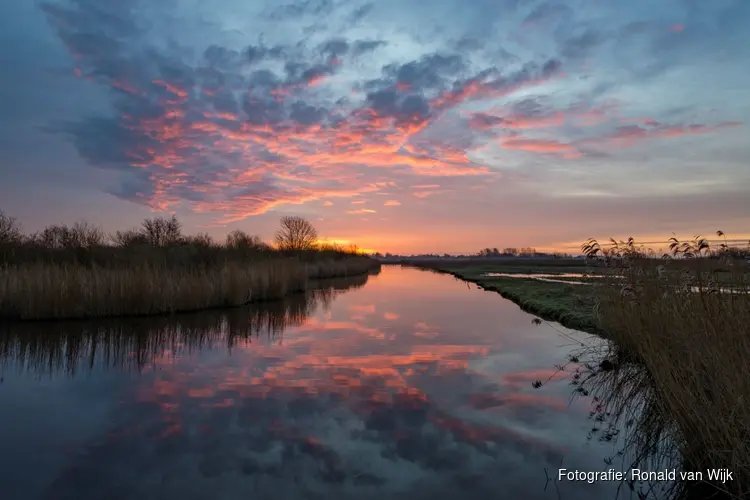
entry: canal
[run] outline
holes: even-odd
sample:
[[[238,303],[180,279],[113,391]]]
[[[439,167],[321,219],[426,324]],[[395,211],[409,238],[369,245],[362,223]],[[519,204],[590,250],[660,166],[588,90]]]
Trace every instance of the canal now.
[[[3,326],[0,335],[0,482],[5,500],[228,499],[263,498],[306,499],[553,499],[600,500],[615,497],[616,482],[554,482],[559,470],[606,471],[605,459],[615,452],[614,443],[586,438],[591,428],[589,397],[573,397],[569,377],[554,370],[580,342],[589,344],[599,339],[554,325],[532,323],[533,317],[498,295],[476,289],[449,276],[387,265],[379,275],[321,283],[319,289],[281,301],[239,309],[161,318]]]

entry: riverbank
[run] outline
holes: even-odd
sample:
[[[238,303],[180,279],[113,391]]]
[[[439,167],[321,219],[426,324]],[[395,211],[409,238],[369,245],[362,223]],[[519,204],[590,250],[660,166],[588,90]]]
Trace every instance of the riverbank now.
[[[15,220],[0,213],[0,320],[49,320],[158,315],[239,306],[253,302],[275,300],[306,289],[310,280],[363,275],[380,268],[380,263],[358,252],[355,247],[345,248],[322,244],[317,240],[317,232],[307,220],[297,217],[283,217],[274,246],[264,243],[260,238],[237,230],[227,235],[225,241],[219,243],[207,234],[185,235],[176,217],[147,219],[139,227],[106,235],[101,229],[84,222],[68,225],[52,225],[37,233],[24,234]]]
[[[189,268],[148,265],[125,269],[90,267],[79,265],[38,264],[22,267],[6,267],[0,270],[0,318],[14,320],[80,319],[125,316],[141,316],[176,313],[223,307],[235,307],[254,302],[280,299],[290,294],[303,291],[307,288],[309,280],[352,276],[365,274],[379,267],[379,263],[363,256],[348,256],[337,260],[329,259],[306,263],[294,258],[271,258],[253,262],[227,262],[207,267]]]
[[[570,276],[551,282],[540,279],[491,275],[487,273],[519,274],[512,266],[466,265],[457,267],[431,262],[409,263],[415,267],[448,274],[502,295],[540,318],[603,336],[611,342],[576,358],[587,361],[572,380],[577,393],[596,396],[595,427],[608,420],[617,430],[608,434],[610,440],[622,430],[623,441],[635,460],[629,468],[653,469],[655,463],[675,456],[684,471],[703,471],[703,481],[677,483],[669,498],[750,498],[750,381],[746,375],[746,363],[750,353],[750,275],[745,260],[732,258],[712,259],[694,258],[711,250],[702,247],[687,258],[653,259],[634,251],[632,245],[608,254],[613,260],[598,260],[592,277],[584,277],[581,269],[524,268],[522,273],[580,273],[576,280],[587,285],[566,283]],[[733,481],[724,483],[711,479],[706,471],[721,469],[732,473]],[[644,488],[630,483],[631,489]]]
[[[518,266],[485,264],[463,265],[452,265],[425,261],[402,265],[450,275],[467,282],[475,284],[485,290],[493,291],[517,304],[523,310],[546,320],[557,322],[566,327],[591,333],[602,334],[603,332],[595,320],[593,312],[595,303],[593,293],[579,285],[544,281],[531,278],[522,278],[487,275],[493,273],[520,274],[581,272],[581,268],[577,266],[572,268],[558,266],[552,267],[534,268],[527,264]]]

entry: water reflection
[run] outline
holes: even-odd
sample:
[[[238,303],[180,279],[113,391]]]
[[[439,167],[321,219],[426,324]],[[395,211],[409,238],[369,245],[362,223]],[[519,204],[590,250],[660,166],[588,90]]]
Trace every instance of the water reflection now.
[[[224,343],[228,349],[252,341],[253,337],[263,336],[272,337],[282,334],[286,328],[301,325],[319,307],[327,310],[336,296],[347,290],[364,286],[369,275],[316,281],[309,293],[292,295],[283,300],[270,302],[255,307],[218,310],[172,316],[138,318],[110,319],[83,322],[79,321],[3,324],[0,328],[0,369],[5,371],[10,363],[17,369],[30,371],[39,374],[65,372],[73,376],[81,368],[89,370],[99,367],[140,370],[149,365],[158,364],[166,358],[175,359],[201,349]]]
[[[553,475],[563,460],[568,469],[599,470],[607,453],[598,443],[585,443],[588,401],[569,402],[569,387],[562,376],[536,391],[531,387],[566,350],[554,331],[531,326],[530,316],[496,295],[469,289],[444,276],[414,270],[388,268],[359,290],[344,292],[342,286],[327,286],[312,293],[261,307],[159,319],[94,324],[32,325],[4,332],[1,341],[5,382],[0,388],[0,418],[13,423],[0,429],[1,449],[18,449],[12,456],[0,455],[0,477],[12,499],[165,498],[238,498],[242,496],[297,498],[492,498],[496,497],[557,498],[557,492],[544,491],[545,468]],[[611,484],[560,484],[563,498],[602,499],[612,491]],[[569,332],[575,339],[590,339],[580,332]]]

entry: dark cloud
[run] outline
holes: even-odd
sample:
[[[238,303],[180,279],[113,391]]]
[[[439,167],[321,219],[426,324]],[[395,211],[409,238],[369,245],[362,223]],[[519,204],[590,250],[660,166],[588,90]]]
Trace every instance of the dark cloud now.
[[[524,22],[529,24],[533,23],[549,21],[560,21],[572,16],[573,12],[569,6],[559,2],[545,2],[538,5],[525,17]]]
[[[273,72],[266,69],[258,70],[251,73],[248,79],[248,85],[250,89],[258,87],[269,89],[277,87],[281,84],[280,78]]]
[[[322,122],[327,116],[329,112],[326,108],[311,105],[301,101],[292,102],[289,118],[296,123],[303,125],[311,125]]]
[[[204,52],[204,58],[209,67],[224,69],[232,68],[236,67],[241,57],[239,52],[215,45],[210,45]]]
[[[387,45],[387,42],[382,40],[358,40],[353,43],[352,48],[352,55],[361,55],[375,50],[380,47]]]
[[[221,90],[214,95],[205,97],[205,100],[212,106],[214,110],[220,113],[228,113],[237,114],[239,111],[239,104],[236,96],[234,92],[230,90]]]
[[[350,48],[349,43],[344,39],[340,38],[336,38],[328,41],[323,44],[319,49],[325,54],[334,57],[338,57],[347,54]]]
[[[483,48],[485,44],[484,42],[476,38],[470,37],[462,37],[455,45],[456,49],[460,52],[471,52],[479,50]]]
[[[292,19],[297,19],[309,16],[318,17],[328,15],[335,9],[337,4],[332,0],[304,0],[298,2],[280,5],[272,9],[267,15],[268,19],[274,21],[284,21]]]
[[[461,56],[453,54],[448,55],[438,53],[424,56],[418,60],[399,65],[389,65],[384,68],[384,73],[395,80],[396,84],[406,85],[415,89],[431,89],[440,88],[449,77],[457,75],[466,68],[466,63]]]
[[[258,99],[247,93],[244,99],[241,106],[248,122],[255,125],[273,125],[281,123],[285,119],[284,107],[281,103],[271,99]]]
[[[375,112],[378,117],[391,117],[396,120],[396,124],[400,126],[412,123],[422,123],[428,119],[430,115],[430,106],[426,99],[422,96],[413,94],[409,95],[405,95],[393,89],[385,89],[367,94],[366,105]]]
[[[548,78],[556,75],[560,72],[562,67],[562,63],[557,59],[550,59],[543,64],[541,70],[541,74],[542,78]]]
[[[594,30],[590,29],[579,35],[566,39],[561,43],[560,52],[563,57],[567,59],[582,59],[588,56],[593,49],[601,45],[608,37]]]
[[[359,7],[348,16],[348,21],[352,24],[356,24],[363,20],[374,8],[374,3],[367,3]]]
[[[282,60],[286,57],[288,49],[280,45],[277,45],[269,47],[262,45],[249,45],[244,52],[247,62],[251,64],[257,63],[267,59],[276,60]]]

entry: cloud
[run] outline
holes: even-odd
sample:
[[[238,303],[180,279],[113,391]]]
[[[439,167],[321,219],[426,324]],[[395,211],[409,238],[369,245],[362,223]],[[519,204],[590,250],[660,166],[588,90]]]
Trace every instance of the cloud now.
[[[533,139],[518,137],[507,137],[501,139],[500,144],[502,148],[524,151],[546,154],[552,154],[561,156],[565,158],[579,158],[581,155],[572,145],[553,140]]]
[[[569,6],[558,2],[543,2],[535,7],[525,18],[522,24],[525,26],[532,26],[543,22],[558,21],[564,20],[572,16],[573,12]]]
[[[174,44],[169,47],[150,46],[134,51],[146,38],[128,9],[103,9],[86,0],[66,7],[46,6],[46,12],[60,39],[70,48],[81,76],[111,89],[111,103],[117,115],[89,117],[73,122],[55,123],[47,129],[68,135],[82,157],[95,166],[127,172],[130,178],[109,191],[116,196],[164,210],[188,205],[198,212],[215,213],[226,223],[280,206],[330,197],[349,197],[380,190],[390,179],[406,171],[425,176],[489,175],[491,171],[444,146],[427,148],[412,142],[412,137],[437,119],[432,107],[448,108],[443,92],[451,96],[451,107],[483,88],[499,89],[531,78],[515,76],[486,82],[461,80],[459,74],[467,69],[466,61],[454,54],[433,53],[405,63],[384,65],[381,78],[362,102],[342,105],[319,94],[317,88],[339,73],[349,52],[360,54],[385,45],[380,41],[353,41],[332,37],[309,52],[303,46],[252,44],[238,51],[212,44],[203,53],[202,63],[190,64],[187,51]],[[275,9],[273,16],[294,16],[329,8],[327,3]],[[93,33],[87,27],[92,22],[101,28]],[[360,182],[365,173],[372,182]]]
[[[610,134],[582,142],[587,145],[626,148],[632,147],[639,143],[652,140],[673,138],[687,135],[706,134],[712,133],[722,129],[740,126],[742,122],[724,122],[713,125],[698,124],[680,125],[672,125],[664,124],[652,119],[643,120],[643,124],[637,124],[621,126]]]
[[[395,200],[386,200],[388,201],[384,202],[383,206],[389,207],[396,206],[400,206],[401,204],[399,201]]]
[[[656,9],[643,0],[621,6],[603,5],[592,11],[576,9],[570,1],[531,2],[479,0],[471,10],[456,1],[382,4],[328,0],[211,4],[176,2],[57,0],[41,3],[5,2],[0,22],[9,49],[0,54],[0,63],[9,69],[7,91],[1,94],[0,147],[7,161],[0,165],[0,195],[6,200],[19,175],[55,194],[55,204],[77,197],[67,210],[75,217],[94,201],[139,217],[151,209],[177,211],[187,220],[202,224],[235,222],[254,215],[260,232],[275,211],[314,213],[333,203],[320,227],[338,234],[371,239],[384,232],[408,246],[425,241],[400,225],[419,225],[426,211],[458,224],[468,218],[486,224],[502,223],[482,216],[510,199],[520,208],[550,200],[563,204],[613,191],[635,193],[643,190],[641,169],[656,173],[670,192],[715,192],[744,184],[747,153],[739,123],[747,121],[747,98],[736,90],[749,87],[750,77],[741,70],[750,38],[743,24],[750,14],[747,2],[691,2],[688,10],[669,2]],[[332,217],[349,209],[382,206],[397,200],[410,206],[397,217]],[[63,191],[55,182],[61,178],[86,180]],[[28,219],[30,211],[17,196],[19,207],[8,207]],[[554,182],[562,196],[551,194],[544,184]],[[372,205],[348,203],[352,200],[373,201]],[[562,204],[549,210],[559,214]]]

